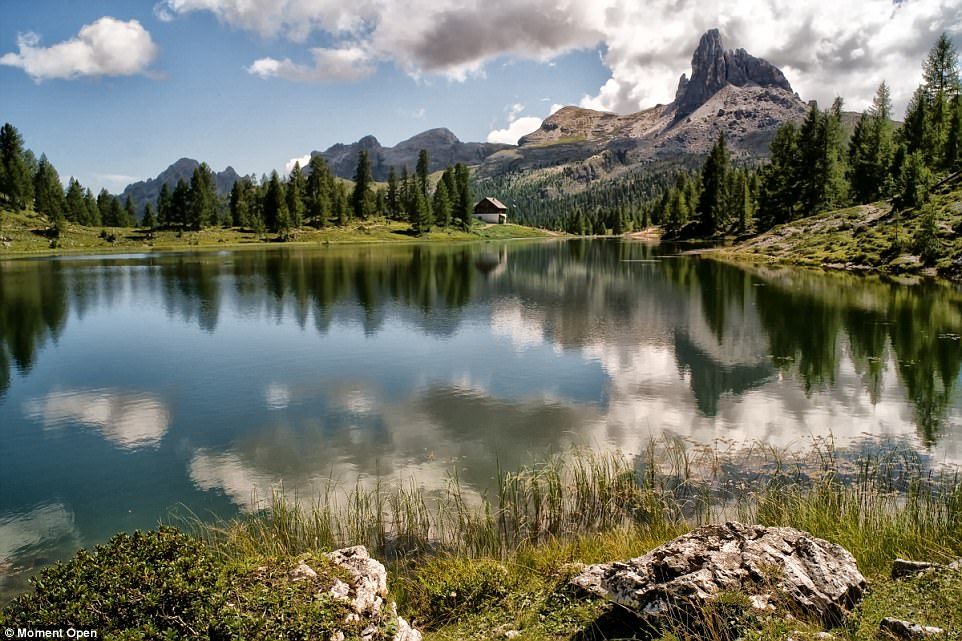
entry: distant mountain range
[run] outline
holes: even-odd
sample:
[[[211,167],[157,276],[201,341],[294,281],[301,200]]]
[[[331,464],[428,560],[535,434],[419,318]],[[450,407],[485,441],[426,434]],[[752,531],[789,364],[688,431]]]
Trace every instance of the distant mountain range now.
[[[189,183],[195,170],[201,163],[195,159],[181,158],[167,168],[155,178],[133,183],[127,186],[121,194],[121,198],[132,197],[137,207],[138,215],[142,214],[147,203],[156,204],[161,188],[165,184],[172,190],[181,179]],[[240,177],[232,167],[228,167],[222,171],[215,173],[215,182],[219,195],[225,195],[229,194],[234,184]]]
[[[432,171],[460,162],[474,166],[477,178],[497,177],[511,171],[535,173],[547,168],[570,167],[583,179],[571,188],[586,188],[591,181],[636,171],[653,162],[706,154],[720,133],[724,132],[734,155],[747,158],[764,156],[779,124],[803,119],[808,107],[776,66],[741,49],[725,49],[718,29],[705,32],[692,56],[691,78],[682,73],[673,102],[626,115],[567,106],[547,118],[538,130],[521,138],[518,145],[460,141],[448,128],[430,129],[390,147],[383,146],[374,136],[366,136],[351,144],[336,144],[323,151],[313,151],[326,159],[334,174],[349,180],[354,174],[359,150],[368,151],[375,180],[386,181],[390,167],[414,169],[420,148],[428,151]],[[188,180],[199,161],[183,157],[155,178],[129,185],[122,194],[133,196],[141,209],[146,201],[155,201],[163,183],[173,187],[179,177]],[[216,174],[218,191],[226,195],[239,176],[231,166]],[[618,162],[599,162],[607,154]]]

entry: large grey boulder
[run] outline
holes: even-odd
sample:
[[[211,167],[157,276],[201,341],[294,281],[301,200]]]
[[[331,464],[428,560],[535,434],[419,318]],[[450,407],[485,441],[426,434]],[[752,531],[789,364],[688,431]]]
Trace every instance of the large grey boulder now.
[[[711,603],[723,593],[739,593],[747,596],[754,608],[773,611],[778,606],[833,624],[840,622],[862,598],[866,583],[852,555],[840,546],[789,527],[768,527],[730,522],[725,524],[704,526],[634,559],[588,566],[571,580],[572,585],[591,594],[607,599],[630,610],[646,624],[657,628],[665,616],[696,615],[704,605]]]

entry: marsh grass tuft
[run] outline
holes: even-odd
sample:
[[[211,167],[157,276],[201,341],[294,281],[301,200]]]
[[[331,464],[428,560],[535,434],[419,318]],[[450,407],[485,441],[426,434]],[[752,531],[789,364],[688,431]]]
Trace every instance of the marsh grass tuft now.
[[[956,469],[934,469],[911,451],[892,447],[875,448],[872,455],[836,450],[831,441],[817,441],[808,452],[792,454],[762,447],[719,449],[692,446],[676,439],[653,442],[641,456],[631,458],[622,454],[576,450],[512,472],[500,472],[494,499],[465,487],[455,472],[443,491],[429,494],[415,483],[363,485],[360,481],[345,489],[331,482],[322,495],[306,506],[279,490],[259,510],[236,520],[211,522],[188,516],[187,528],[207,542],[211,549],[227,558],[252,554],[295,555],[304,552],[362,543],[387,561],[417,558],[427,553],[502,559],[534,546],[569,541],[598,533],[628,532],[641,540],[664,541],[701,524],[733,519],[764,524],[796,527],[845,546],[856,556],[864,572],[883,573],[896,556],[941,560],[962,554],[962,479]]]

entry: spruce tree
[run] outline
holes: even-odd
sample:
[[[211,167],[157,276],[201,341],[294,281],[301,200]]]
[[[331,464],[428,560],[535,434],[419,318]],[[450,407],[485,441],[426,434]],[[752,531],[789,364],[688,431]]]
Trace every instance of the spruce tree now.
[[[152,230],[156,227],[157,221],[154,207],[149,201],[145,206],[143,218],[140,225],[145,229]]]
[[[33,202],[33,187],[31,169],[26,160],[22,137],[17,129],[9,123],[5,123],[0,130],[0,194],[9,205],[15,210],[21,210],[26,208]]]
[[[730,160],[723,132],[716,141],[702,170],[701,179],[701,194],[697,212],[700,231],[706,235],[713,235],[722,230],[727,223],[727,213],[725,205],[728,200],[728,179]]]
[[[418,235],[422,235],[430,230],[433,222],[428,200],[418,184],[415,187],[415,214],[412,226]]]
[[[436,224],[442,227],[448,227],[451,221],[452,207],[446,182],[443,180],[439,181],[434,193],[432,205],[432,211]]]
[[[264,198],[264,222],[268,231],[284,233],[289,225],[285,189],[276,171],[272,171]]]
[[[903,165],[899,181],[899,187],[895,199],[895,206],[899,209],[908,209],[922,206],[928,199],[929,189],[933,181],[931,173],[925,162],[924,155],[920,150],[908,155]]]
[[[371,201],[371,188],[373,181],[370,162],[367,151],[362,149],[358,155],[358,159],[354,177],[354,189],[351,198],[351,202],[354,214],[357,218],[364,219],[368,218],[372,212]]]
[[[75,178],[71,177],[69,181],[65,199],[65,215],[69,221],[79,224],[87,224],[87,205],[84,199],[85,195],[84,190],[80,184]]]
[[[172,194],[169,216],[167,220],[167,224],[174,225],[183,228],[187,223],[190,216],[191,202],[191,190],[187,182],[182,179],[178,179]]]
[[[83,224],[89,226],[97,226],[101,225],[100,211],[97,204],[97,201],[89,187],[85,191],[84,197],[85,215]]]
[[[128,227],[135,226],[137,222],[136,207],[132,198],[129,194],[125,199],[124,213],[121,226]]]
[[[333,179],[325,159],[319,153],[312,156],[308,165],[310,172],[307,181],[307,215],[315,227],[325,227],[328,223],[331,216],[332,203],[334,198],[334,190]]]
[[[211,225],[215,222],[218,202],[214,173],[206,163],[203,163],[193,171],[190,186],[190,204],[188,215],[187,225],[195,231]]]
[[[34,208],[36,212],[52,220],[57,216],[63,214],[65,208],[64,201],[64,191],[57,172],[45,155],[41,155],[37,170],[33,180],[34,202]]]
[[[473,200],[470,183],[470,172],[467,166],[462,163],[456,163],[454,170],[454,177],[456,185],[456,190],[457,198],[452,200],[455,204],[454,212],[460,223],[464,229],[470,229],[471,219],[473,211]]]
[[[416,168],[416,174],[419,188],[426,198],[428,194],[429,162],[428,152],[424,149],[419,150]]]
[[[171,223],[172,194],[166,182],[161,187],[157,202],[158,227],[165,227]]]
[[[387,193],[386,196],[386,213],[389,218],[394,219],[399,219],[401,210],[400,205],[400,194],[397,174],[393,166],[389,168]]]
[[[302,226],[306,209],[305,206],[307,187],[306,180],[300,166],[299,162],[296,162],[289,176],[286,190],[287,206],[291,227],[298,228]]]

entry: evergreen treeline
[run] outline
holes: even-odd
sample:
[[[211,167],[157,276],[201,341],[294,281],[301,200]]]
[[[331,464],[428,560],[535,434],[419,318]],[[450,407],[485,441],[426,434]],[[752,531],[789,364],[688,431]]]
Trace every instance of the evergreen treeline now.
[[[842,101],[838,98],[826,112],[813,105],[801,124],[785,123],[777,131],[772,142],[770,163],[758,170],[733,168],[723,137],[718,140],[699,173],[679,174],[674,185],[663,192],[657,208],[667,235],[713,236],[724,233],[741,234],[758,231],[823,211],[890,198],[898,211],[922,207],[937,176],[962,170],[962,92],[958,55],[948,37],[943,33],[923,62],[923,82],[909,103],[901,128],[892,121],[892,105],[888,86],[883,82],[878,88],[872,106],[861,114],[848,141],[843,130]],[[934,236],[934,219],[921,226]],[[918,253],[931,254],[930,248],[920,247]],[[932,217],[931,212],[921,211],[919,215]],[[926,245],[926,233],[918,243]]]
[[[377,186],[373,180],[370,160],[366,151],[360,150],[352,188],[348,189],[348,183],[335,177],[322,156],[314,155],[304,171],[297,163],[289,175],[282,179],[276,172],[258,182],[252,177],[245,177],[235,183],[230,196],[228,208],[230,219],[226,224],[284,235],[294,228],[309,225],[319,228],[378,217],[409,222],[417,233],[424,233],[433,226],[446,227],[456,224],[465,227],[469,226],[473,207],[468,168],[461,163],[445,169],[436,186],[432,187],[428,172],[428,154],[424,149],[420,151],[417,167],[413,175],[404,167],[400,176],[391,167],[387,186]],[[167,202],[162,191],[158,206],[162,224],[167,222],[161,202]],[[189,193],[193,187],[184,185],[183,189]]]
[[[38,160],[31,150],[25,148],[22,136],[12,124],[6,122],[0,130],[0,201],[13,210],[33,209],[51,222],[58,235],[67,221],[90,226],[129,226],[135,223],[135,204],[129,198],[124,202],[104,189],[95,197],[90,188],[85,188],[74,178],[70,177],[66,190],[62,185],[59,174],[51,162],[42,154]]]
[[[285,238],[291,231],[304,225],[323,227],[380,217],[409,222],[418,235],[433,227],[470,226],[473,203],[470,170],[462,162],[444,170],[434,186],[430,177],[428,151],[421,150],[414,174],[403,168],[400,177],[392,167],[387,186],[375,184],[366,150],[359,153],[353,186],[335,177],[322,156],[314,155],[305,169],[296,164],[289,175],[282,177],[275,171],[259,180],[250,175],[237,181],[226,199],[217,194],[214,172],[205,162],[195,169],[189,181],[180,179],[173,188],[163,184],[156,203],[147,203],[140,226],[147,229],[178,229],[197,230],[216,225],[243,227],[259,233],[273,232]],[[31,151],[24,148],[23,139],[15,127],[8,123],[0,131],[0,201],[16,211],[32,208],[52,222],[59,233],[66,221],[88,226],[130,227],[138,224],[135,204],[129,196],[123,202],[103,189],[96,197],[72,177],[65,190],[55,168],[44,155],[38,161]]]
[[[493,194],[510,207],[509,219],[522,224],[571,233],[600,234],[621,230],[641,229],[661,221],[655,198],[673,184],[677,173],[694,169],[695,161],[691,159],[632,167],[626,159],[612,152],[606,152],[602,157],[600,166],[565,167],[558,171],[548,171],[533,175],[529,172],[512,172],[493,177],[487,177],[477,181],[477,191],[487,194]],[[596,177],[602,172],[616,174],[612,178],[600,180]]]

